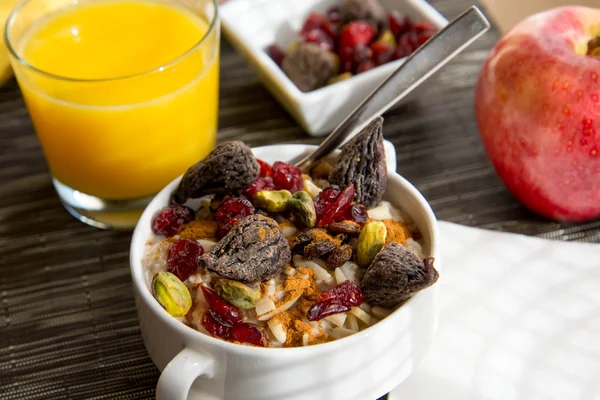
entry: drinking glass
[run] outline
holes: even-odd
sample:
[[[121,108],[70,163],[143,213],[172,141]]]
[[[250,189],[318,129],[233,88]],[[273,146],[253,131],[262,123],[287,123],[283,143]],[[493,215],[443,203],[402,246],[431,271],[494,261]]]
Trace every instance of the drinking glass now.
[[[216,0],[26,0],[19,3],[9,16],[5,30],[5,39],[13,68],[51,172],[53,182],[61,201],[70,213],[85,223],[102,228],[130,228],[134,225],[144,207],[159,190],[214,148],[217,127],[220,35]]]

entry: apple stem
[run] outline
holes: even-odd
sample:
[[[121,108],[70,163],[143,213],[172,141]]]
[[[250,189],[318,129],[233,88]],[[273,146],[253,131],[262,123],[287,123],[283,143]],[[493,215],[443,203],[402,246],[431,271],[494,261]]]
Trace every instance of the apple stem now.
[[[600,35],[599,35],[589,41],[587,45],[588,47],[587,51],[587,55],[598,56],[600,56]]]

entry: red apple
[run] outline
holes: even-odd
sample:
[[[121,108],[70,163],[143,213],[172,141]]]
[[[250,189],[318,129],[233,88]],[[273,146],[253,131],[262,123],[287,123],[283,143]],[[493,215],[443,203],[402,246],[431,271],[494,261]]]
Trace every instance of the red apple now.
[[[537,14],[523,21],[506,34],[495,46],[485,62],[478,81],[475,104],[478,124],[484,146],[498,174],[508,188],[526,207],[546,217],[559,220],[582,221],[600,216],[600,51],[597,47],[600,42],[600,10],[582,7],[562,7]]]

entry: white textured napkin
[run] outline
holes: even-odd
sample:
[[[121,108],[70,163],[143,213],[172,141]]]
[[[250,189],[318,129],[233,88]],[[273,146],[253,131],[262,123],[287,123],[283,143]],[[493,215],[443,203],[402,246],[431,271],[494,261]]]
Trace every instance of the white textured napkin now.
[[[440,323],[432,347],[423,362],[407,380],[390,394],[390,400],[429,400],[446,399],[471,400],[600,400],[600,245],[553,241],[513,234],[489,231],[441,222],[442,257]]]

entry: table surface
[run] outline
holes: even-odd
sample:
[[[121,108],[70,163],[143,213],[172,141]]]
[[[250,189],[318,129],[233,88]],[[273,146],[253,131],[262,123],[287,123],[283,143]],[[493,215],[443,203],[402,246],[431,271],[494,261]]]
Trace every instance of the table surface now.
[[[0,398],[5,399],[50,399],[54,398],[125,399],[152,398],[159,373],[145,351],[139,331],[130,278],[128,256],[130,233],[97,230],[75,220],[62,207],[53,189],[47,167],[16,83],[12,81],[0,91]],[[577,224],[558,223],[542,219],[525,210],[506,190],[495,174],[480,143],[473,111],[474,88],[480,67],[488,51],[500,35],[495,29],[445,67],[413,103],[393,109],[385,115],[384,132],[386,138],[395,144],[398,155],[398,171],[422,191],[440,219],[483,228],[509,231],[561,240],[600,242],[600,221]],[[222,47],[219,140],[242,140],[253,146],[275,143],[318,143],[319,139],[309,138],[265,89],[247,63],[224,41]],[[431,3],[450,20],[473,2],[466,0],[438,0]]]

